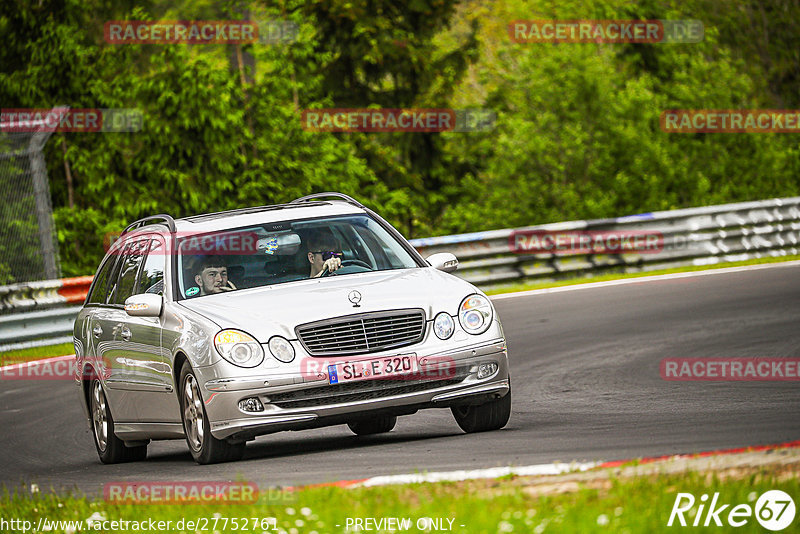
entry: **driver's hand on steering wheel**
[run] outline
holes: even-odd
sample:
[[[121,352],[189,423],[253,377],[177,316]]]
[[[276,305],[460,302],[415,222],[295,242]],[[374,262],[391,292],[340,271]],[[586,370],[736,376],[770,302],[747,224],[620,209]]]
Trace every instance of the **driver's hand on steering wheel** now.
[[[341,258],[335,256],[324,261],[322,271],[316,276],[318,277],[327,271],[329,273],[333,273],[341,267]]]

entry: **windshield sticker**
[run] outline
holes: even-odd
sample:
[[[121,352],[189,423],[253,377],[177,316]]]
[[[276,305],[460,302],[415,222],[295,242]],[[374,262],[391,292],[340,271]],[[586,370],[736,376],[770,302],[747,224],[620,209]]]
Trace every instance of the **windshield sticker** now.
[[[189,297],[196,295],[199,291],[199,287],[191,287],[186,290],[186,296]]]
[[[259,240],[257,247],[265,253],[265,254],[273,255],[278,248],[278,239],[275,235],[264,239]]]

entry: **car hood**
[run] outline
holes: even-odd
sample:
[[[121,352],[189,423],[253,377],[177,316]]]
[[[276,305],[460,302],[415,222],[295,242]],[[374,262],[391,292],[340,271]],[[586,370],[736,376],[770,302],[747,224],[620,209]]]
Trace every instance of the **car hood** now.
[[[443,310],[454,316],[463,297],[478,291],[470,283],[432,268],[407,269],[326,277],[207,296],[181,301],[180,304],[215,322],[222,328],[236,328],[246,331],[264,344],[272,335],[281,335],[290,339],[295,339],[294,328],[300,324],[347,315],[405,308],[422,308],[429,320]],[[349,300],[350,292],[356,290],[362,295],[358,308]]]

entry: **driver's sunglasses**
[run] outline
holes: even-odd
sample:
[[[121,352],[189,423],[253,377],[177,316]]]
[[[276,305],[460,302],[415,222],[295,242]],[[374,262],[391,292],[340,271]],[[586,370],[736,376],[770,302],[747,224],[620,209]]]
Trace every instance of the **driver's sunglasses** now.
[[[322,257],[323,261],[327,261],[333,257],[342,258],[343,256],[343,252],[339,251],[312,251],[312,253],[318,253],[322,255]]]

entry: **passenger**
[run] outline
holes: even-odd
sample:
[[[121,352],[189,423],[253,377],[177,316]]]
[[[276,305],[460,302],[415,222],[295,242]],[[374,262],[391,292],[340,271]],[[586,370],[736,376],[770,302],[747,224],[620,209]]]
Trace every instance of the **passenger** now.
[[[199,294],[204,295],[220,293],[237,289],[233,283],[228,280],[228,275],[226,263],[222,257],[218,256],[204,256],[197,262],[193,271],[195,274],[194,279],[199,288]],[[188,289],[187,296],[191,296]]]

